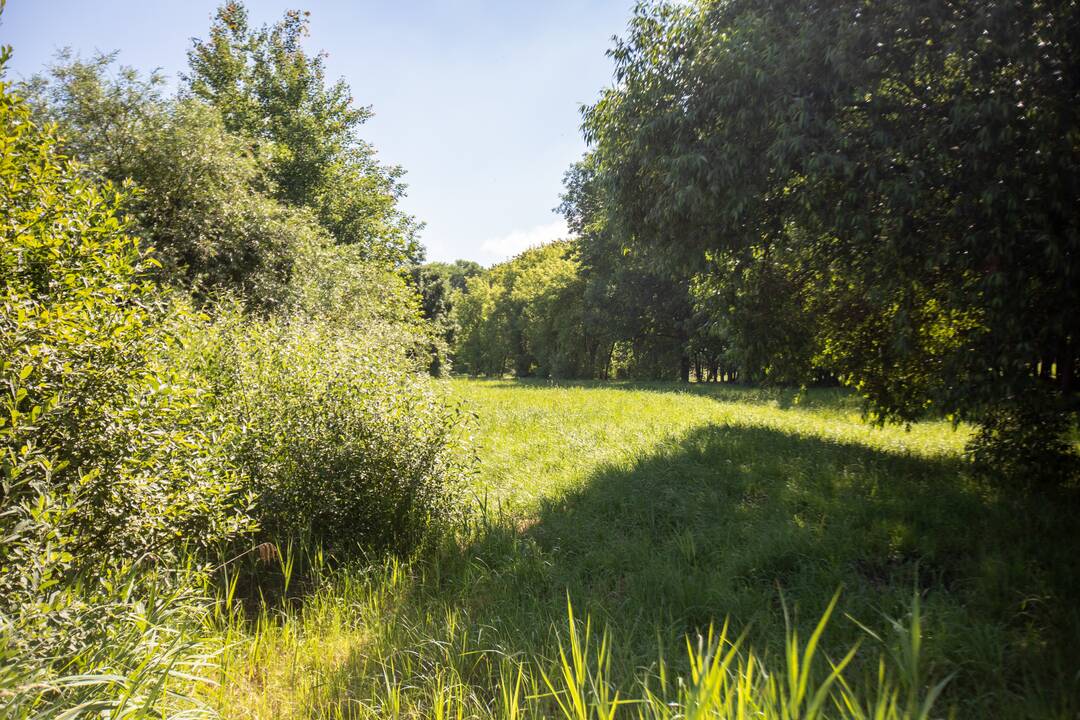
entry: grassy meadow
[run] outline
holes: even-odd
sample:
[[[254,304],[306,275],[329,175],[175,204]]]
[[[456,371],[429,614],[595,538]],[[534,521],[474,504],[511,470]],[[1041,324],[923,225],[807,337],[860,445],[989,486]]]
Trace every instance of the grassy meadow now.
[[[267,3],[220,0],[210,16],[134,12],[137,2],[71,3],[63,14],[0,0],[19,52],[0,45],[0,720],[518,720],[922,720],[981,718],[1080,720],[1080,175],[1080,2],[761,2],[742,0],[465,4],[364,13],[345,1],[272,15]],[[367,123],[379,98],[380,127],[417,128],[383,156]],[[338,69],[365,70],[381,52],[409,60],[383,63],[355,91]],[[96,48],[110,38],[142,38],[140,52]],[[577,137],[576,161],[541,183]]]
[[[224,669],[202,698],[228,718],[800,717],[1077,717],[1080,613],[1072,601],[1078,584],[1071,508],[1051,498],[1021,500],[979,484],[962,470],[960,458],[969,430],[942,422],[879,428],[863,422],[857,398],[835,390],[786,391],[707,385],[570,383],[456,379],[448,390],[465,408],[480,463],[470,491],[474,499],[457,532],[409,560],[380,561],[328,570],[319,556],[293,551],[314,585],[298,601],[258,613],[256,620],[219,616],[213,623]],[[829,618],[818,640],[819,619]]]

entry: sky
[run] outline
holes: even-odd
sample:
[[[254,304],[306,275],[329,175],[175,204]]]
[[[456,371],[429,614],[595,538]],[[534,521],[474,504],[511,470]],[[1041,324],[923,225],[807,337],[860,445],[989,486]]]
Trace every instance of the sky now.
[[[252,24],[276,21],[288,8],[309,10],[311,29],[306,48],[326,51],[329,78],[344,77],[359,104],[372,106],[375,116],[361,129],[363,138],[375,146],[383,163],[403,166],[408,190],[401,207],[427,224],[421,236],[429,260],[471,259],[487,265],[504,260],[533,245],[567,235],[564,222],[552,211],[559,201],[563,173],[586,149],[580,130],[580,105],[594,101],[601,90],[611,84],[612,64],[605,54],[613,35],[622,35],[635,0],[246,0]],[[83,55],[119,50],[119,62],[146,71],[160,67],[174,82],[186,66],[186,53],[193,37],[205,37],[218,0],[9,0],[0,20],[0,42],[14,46],[8,79],[25,79],[44,67],[60,48],[68,47]]]

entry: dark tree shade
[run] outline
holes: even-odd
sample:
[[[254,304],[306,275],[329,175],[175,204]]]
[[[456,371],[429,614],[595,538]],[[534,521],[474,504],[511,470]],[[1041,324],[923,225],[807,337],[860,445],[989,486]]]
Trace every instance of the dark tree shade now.
[[[792,288],[814,319],[819,359],[864,393],[879,416],[910,420],[929,411],[949,413],[999,430],[1033,422],[1057,436],[1061,413],[1075,413],[1080,352],[1080,183],[1080,60],[1080,11],[1076,3],[920,2],[893,3],[727,0],[690,6],[658,4],[639,7],[628,36],[613,48],[617,83],[585,112],[586,136],[592,141],[613,224],[629,243],[656,250],[671,269],[709,271],[722,283],[737,282],[749,265],[760,274],[782,256]],[[1041,411],[1017,413],[1032,403]]]

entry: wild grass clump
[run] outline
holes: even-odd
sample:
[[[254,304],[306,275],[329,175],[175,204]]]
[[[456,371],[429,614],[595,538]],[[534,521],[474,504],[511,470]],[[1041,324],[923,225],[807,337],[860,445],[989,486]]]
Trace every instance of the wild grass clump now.
[[[177,717],[215,717],[215,711],[196,696],[212,686],[220,652],[205,632],[210,603],[206,594],[198,590],[205,580],[194,567],[164,573],[145,563],[119,567],[112,564],[89,570],[65,582],[49,599],[48,605],[40,608],[52,621],[49,628],[28,626],[23,615],[0,639],[0,716],[6,719],[108,717],[112,718]]]
[[[644,665],[627,664],[619,633],[575,612],[571,599],[564,599],[562,618],[535,629],[545,642],[536,645],[487,624],[481,615],[430,589],[440,574],[457,570],[430,558],[411,561],[391,560],[371,567],[342,567],[322,577],[318,588],[299,606],[275,610],[265,605],[254,623],[244,622],[239,614],[221,618],[222,676],[208,700],[230,718],[468,718],[498,720],[529,718],[674,720],[678,718],[837,718],[889,720],[929,717],[948,677],[930,685],[919,668],[922,621],[917,597],[894,634],[869,635],[836,657],[823,651],[821,641],[833,619],[840,594],[835,595],[805,637],[792,620],[787,626],[782,650],[775,656],[758,652],[727,621],[681,638],[682,648],[655,646],[654,661]]]

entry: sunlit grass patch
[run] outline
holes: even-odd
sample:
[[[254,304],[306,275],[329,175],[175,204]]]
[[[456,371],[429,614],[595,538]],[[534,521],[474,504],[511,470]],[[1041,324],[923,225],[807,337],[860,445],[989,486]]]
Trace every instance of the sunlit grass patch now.
[[[1068,600],[1077,576],[1068,507],[992,494],[965,473],[961,455],[968,431],[945,422],[879,428],[863,423],[857,400],[836,391],[787,392],[720,388],[455,380],[450,389],[475,417],[470,428],[482,459],[467,523],[407,560],[350,565],[326,574],[302,603],[267,612],[254,627],[233,626],[219,706],[234,717],[643,717],[813,717],[812,702],[823,717],[919,717],[939,691],[932,717],[956,709],[960,716],[1070,717],[1075,710],[1074,648],[1062,639],[1077,635],[1080,624]]]

